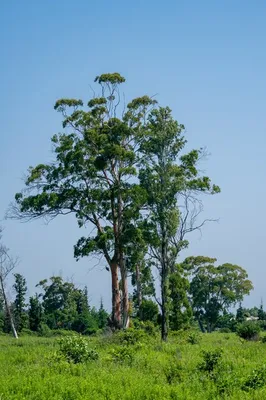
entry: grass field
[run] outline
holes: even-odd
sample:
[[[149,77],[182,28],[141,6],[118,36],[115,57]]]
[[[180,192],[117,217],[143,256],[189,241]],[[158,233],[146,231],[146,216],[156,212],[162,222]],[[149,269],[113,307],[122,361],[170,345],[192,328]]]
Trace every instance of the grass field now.
[[[99,399],[103,400],[132,399],[136,400],[177,399],[211,400],[216,399],[266,399],[266,371],[264,367],[266,363],[266,343],[256,342],[244,342],[233,334],[214,333],[204,335],[198,344],[188,343],[187,334],[176,335],[170,338],[169,343],[162,344],[159,339],[148,337],[134,345],[121,345],[117,339],[109,338],[98,338],[88,339],[91,347],[96,349],[99,354],[98,360],[80,364],[69,363],[63,360],[59,361],[54,355],[58,348],[57,340],[53,338],[22,337],[17,341],[10,337],[0,336],[0,400],[60,400]],[[217,358],[217,365],[213,364],[212,352],[222,348],[222,356]],[[210,360],[201,368],[204,350],[209,352],[206,357]]]

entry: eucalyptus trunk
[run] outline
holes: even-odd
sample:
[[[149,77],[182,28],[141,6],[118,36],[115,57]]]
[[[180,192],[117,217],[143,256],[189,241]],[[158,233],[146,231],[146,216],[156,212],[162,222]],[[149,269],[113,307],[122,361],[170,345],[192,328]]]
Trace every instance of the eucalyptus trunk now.
[[[137,263],[136,268],[136,282],[137,300],[138,308],[140,308],[142,304],[142,295],[141,278],[140,267]]]
[[[127,273],[127,269],[126,264],[122,256],[121,255],[120,260],[120,265],[121,279],[122,299],[122,325],[123,329],[125,329],[129,327],[129,321],[130,323],[129,314],[129,303],[128,288]]]
[[[112,320],[113,328],[118,329],[122,328],[121,327],[121,300],[119,286],[119,277],[118,273],[119,269],[118,265],[116,262],[112,262],[110,266],[111,270],[112,282]]]

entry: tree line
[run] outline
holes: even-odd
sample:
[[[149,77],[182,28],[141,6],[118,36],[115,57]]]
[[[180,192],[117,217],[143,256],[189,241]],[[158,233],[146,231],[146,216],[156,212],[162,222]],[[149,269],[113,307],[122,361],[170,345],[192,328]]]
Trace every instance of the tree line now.
[[[123,104],[120,87],[126,80],[118,73],[97,75],[95,81],[99,86],[99,94],[95,94],[86,104],[80,99],[58,99],[54,108],[62,114],[63,132],[53,135],[52,142],[55,157],[52,162],[30,167],[25,182],[25,188],[15,195],[15,201],[8,210],[7,217],[27,221],[40,218],[50,220],[60,215],[74,214],[80,228],[89,225],[95,228],[90,236],[82,236],[74,246],[75,259],[96,255],[104,258],[111,277],[112,310],[110,320],[111,329],[129,328],[130,324],[131,304],[128,282],[131,276],[135,289],[133,296],[140,313],[146,296],[154,296],[160,312],[161,339],[167,340],[169,328],[174,324],[176,329],[185,314],[188,319],[192,309],[203,329],[211,330],[216,316],[228,308],[229,304],[242,298],[251,288],[245,270],[230,264],[214,267],[215,260],[205,258],[178,263],[182,250],[188,247],[188,234],[201,228],[212,219],[200,219],[203,208],[203,195],[216,195],[221,189],[200,171],[199,163],[207,154],[203,148],[186,150],[185,126],[174,119],[170,107],[161,107],[155,99],[146,95],[134,99],[127,104]],[[220,287],[228,268],[232,278],[245,280],[245,289],[228,285],[226,291],[231,300],[224,300],[224,290]],[[197,290],[198,284],[207,285],[205,279],[213,279],[215,283],[212,289],[216,294],[205,299],[205,290]],[[160,293],[156,293],[153,280],[158,275],[160,282]],[[216,293],[216,284],[219,289]]]
[[[227,328],[233,330],[235,322],[243,322],[249,314],[241,305],[238,309],[235,318],[230,312],[230,307],[238,302],[252,289],[252,283],[248,280],[246,271],[237,265],[227,264],[215,266],[216,259],[205,257],[189,257],[176,267],[175,272],[170,275],[169,316],[169,326],[172,331],[187,329],[198,323],[202,332],[211,332],[216,328]],[[4,286],[0,291],[0,330],[7,333],[14,330],[19,333],[26,329],[45,335],[51,330],[70,330],[87,335],[104,332],[112,328],[111,316],[104,308],[102,301],[98,310],[89,305],[87,286],[83,289],[77,288],[73,282],[64,281],[62,277],[56,276],[40,281],[36,286],[39,292],[27,299],[27,285],[26,280],[20,273],[14,273],[14,281],[13,289],[16,297],[10,302],[6,303]],[[149,326],[158,327],[162,324],[162,316],[155,298],[155,289],[152,279],[147,279],[143,287],[141,302],[138,294],[139,286],[143,284],[136,281],[136,277],[132,277],[133,291],[129,296],[131,327]],[[266,313],[261,308],[252,310],[260,319],[265,320]]]
[[[81,289],[77,288],[73,283],[64,281],[62,277],[56,276],[41,281],[36,286],[40,291],[27,300],[27,285],[26,280],[20,273],[15,273],[13,289],[15,293],[15,298],[11,301],[9,305],[16,332],[27,332],[27,330],[43,335],[47,335],[50,331],[57,330],[71,330],[83,334],[91,335],[103,329],[107,326],[108,318],[108,314],[103,305],[102,300],[99,309],[89,306],[87,288]],[[7,333],[13,330],[11,325],[10,314],[5,306],[3,296],[3,292],[1,289],[0,294],[0,331]]]

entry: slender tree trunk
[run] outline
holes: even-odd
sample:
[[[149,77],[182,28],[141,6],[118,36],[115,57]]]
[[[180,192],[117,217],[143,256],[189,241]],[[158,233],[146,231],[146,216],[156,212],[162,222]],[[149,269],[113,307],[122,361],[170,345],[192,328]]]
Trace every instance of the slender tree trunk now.
[[[4,287],[3,279],[1,273],[0,276],[0,282],[1,288],[3,295],[5,305],[7,314],[9,318],[12,331],[13,335],[17,340],[18,338],[17,332],[16,330],[13,319],[12,315],[7,299]]]
[[[200,318],[198,320],[199,326],[201,330],[202,333],[205,333],[205,329],[202,322]]]
[[[168,337],[169,323],[169,269],[167,257],[167,242],[166,238],[165,225],[164,221],[161,222],[162,238],[161,255],[162,259],[161,266],[161,292],[162,316],[161,337],[163,341],[167,341]]]
[[[120,260],[121,283],[122,295],[122,327],[125,329],[129,327],[129,304],[128,291],[127,270],[124,259],[123,260],[123,255],[121,255]]]
[[[142,295],[141,278],[140,267],[137,263],[136,268],[136,280],[137,298],[137,303],[139,308],[141,307],[142,301]]]
[[[119,286],[118,265],[116,262],[112,262],[110,266],[111,270],[112,280],[112,323],[114,328],[116,329],[120,329],[121,327],[121,302]]]
[[[167,341],[168,337],[168,293],[167,276],[166,272],[163,267],[163,269],[161,277],[161,310],[162,314],[161,331],[161,338],[163,341]]]

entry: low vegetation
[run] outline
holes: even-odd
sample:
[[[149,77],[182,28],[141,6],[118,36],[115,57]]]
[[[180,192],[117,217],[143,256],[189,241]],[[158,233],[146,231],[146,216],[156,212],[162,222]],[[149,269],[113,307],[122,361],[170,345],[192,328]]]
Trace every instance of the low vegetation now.
[[[192,337],[196,338],[199,333],[186,331],[171,334],[168,343],[161,342],[158,334],[154,337],[137,333],[132,329],[125,334],[120,333],[107,337],[86,337],[74,334],[59,338],[46,338],[34,336],[23,336],[17,341],[8,336],[0,335],[0,400],[44,400],[48,399],[65,400],[79,400],[88,399],[101,400],[132,399],[136,400],[173,399],[201,400],[226,399],[238,400],[247,399],[266,399],[266,345],[261,341],[244,341],[235,334],[214,333],[201,335],[196,344]]]

